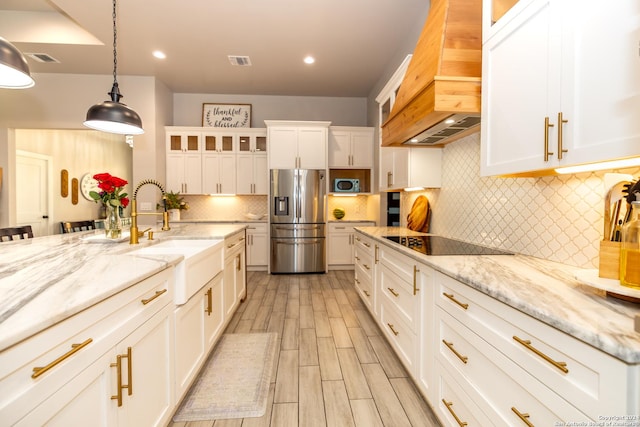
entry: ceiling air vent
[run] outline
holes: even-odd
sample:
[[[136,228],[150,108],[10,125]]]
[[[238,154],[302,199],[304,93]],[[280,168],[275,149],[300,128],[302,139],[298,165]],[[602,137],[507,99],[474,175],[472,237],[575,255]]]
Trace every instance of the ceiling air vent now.
[[[228,55],[228,58],[231,64],[237,66],[250,66],[252,65],[249,57],[247,56],[240,56]]]
[[[25,53],[25,55],[38,62],[45,63],[60,63],[60,61],[45,53]]]

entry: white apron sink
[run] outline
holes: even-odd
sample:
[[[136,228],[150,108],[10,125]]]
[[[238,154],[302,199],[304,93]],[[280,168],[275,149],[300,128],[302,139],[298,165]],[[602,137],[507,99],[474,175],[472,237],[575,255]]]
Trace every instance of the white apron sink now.
[[[175,267],[175,305],[181,305],[188,301],[191,296],[222,270],[224,261],[223,256],[224,240],[220,239],[174,239],[160,242],[156,244],[133,250],[128,254],[137,256],[174,255],[180,255],[184,257]]]

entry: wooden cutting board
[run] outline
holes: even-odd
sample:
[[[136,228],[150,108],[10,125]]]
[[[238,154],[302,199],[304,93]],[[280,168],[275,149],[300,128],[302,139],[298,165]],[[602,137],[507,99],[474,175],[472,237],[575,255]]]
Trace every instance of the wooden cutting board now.
[[[431,211],[429,202],[426,196],[420,195],[415,200],[410,212],[407,217],[407,227],[413,231],[424,232],[428,232],[429,228],[430,216]]]

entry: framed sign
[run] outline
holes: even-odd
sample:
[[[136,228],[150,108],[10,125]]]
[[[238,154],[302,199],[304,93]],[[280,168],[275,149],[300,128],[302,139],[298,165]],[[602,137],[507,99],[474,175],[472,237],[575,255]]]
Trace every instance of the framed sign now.
[[[251,104],[229,104],[203,103],[202,124],[203,127],[242,128],[247,127],[251,127]]]

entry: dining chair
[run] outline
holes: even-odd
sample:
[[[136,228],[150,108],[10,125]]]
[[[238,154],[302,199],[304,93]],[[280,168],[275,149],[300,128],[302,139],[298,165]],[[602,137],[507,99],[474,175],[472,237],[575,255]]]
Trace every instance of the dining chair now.
[[[82,221],[77,221],[61,222],[60,224],[62,234],[82,231],[93,230],[97,228],[95,222],[92,220],[86,220]]]
[[[25,225],[27,226],[12,227],[4,228],[0,228],[0,242],[3,242],[16,240],[28,238],[32,238],[34,237],[31,225]]]

